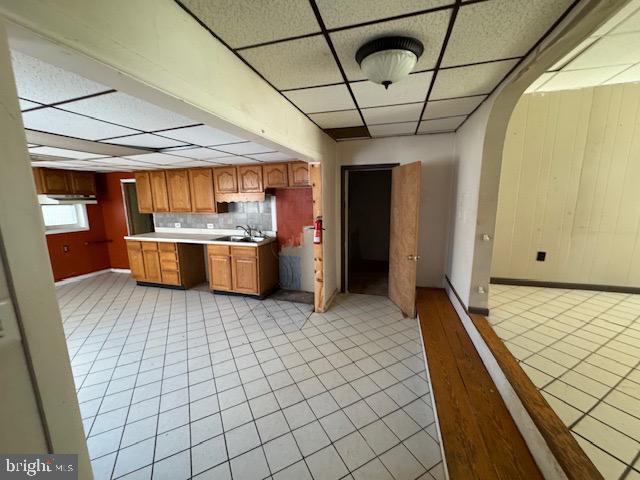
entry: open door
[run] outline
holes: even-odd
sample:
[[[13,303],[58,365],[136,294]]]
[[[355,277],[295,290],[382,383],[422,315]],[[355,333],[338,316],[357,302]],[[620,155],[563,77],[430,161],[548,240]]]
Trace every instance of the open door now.
[[[417,262],[421,258],[417,255],[421,182],[421,161],[394,167],[392,173],[389,266],[389,297],[401,310],[405,315],[415,319],[416,313],[416,284]]]

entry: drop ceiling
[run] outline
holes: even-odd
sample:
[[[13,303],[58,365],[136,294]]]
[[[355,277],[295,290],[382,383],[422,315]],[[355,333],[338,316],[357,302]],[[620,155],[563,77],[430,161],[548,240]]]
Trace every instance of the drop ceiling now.
[[[272,0],[175,0],[178,4],[317,125],[335,138],[370,136],[374,137],[423,134],[455,131],[521,60],[576,3],[572,0]],[[409,35],[422,41],[426,49],[410,76],[386,90],[382,86],[366,81],[354,58],[356,50],[369,39],[390,35]]]
[[[604,85],[623,83],[640,82],[640,0],[632,0],[607,22],[566,56],[554,65],[528,88],[527,92],[541,92],[576,89]]]

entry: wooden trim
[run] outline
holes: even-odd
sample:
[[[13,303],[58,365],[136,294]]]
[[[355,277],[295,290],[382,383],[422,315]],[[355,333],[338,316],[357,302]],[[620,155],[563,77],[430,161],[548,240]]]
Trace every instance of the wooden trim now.
[[[526,410],[569,480],[594,479],[604,479],[600,473],[579,445],[573,436],[544,398],[520,366],[518,362],[495,332],[484,316],[472,314],[470,318]]]
[[[491,277],[490,283],[499,284],[521,286],[528,286],[552,288],[578,290],[602,291],[619,293],[640,294],[640,287],[619,286],[562,282],[552,282],[535,280],[519,279],[496,277]]]
[[[316,312],[324,312],[326,307],[324,299],[324,276],[323,253],[323,244],[314,244],[314,307]],[[314,219],[322,218],[322,183],[321,164],[317,163],[313,163],[309,165],[309,180],[312,186],[313,208]],[[325,232],[323,232],[323,240],[324,242]]]

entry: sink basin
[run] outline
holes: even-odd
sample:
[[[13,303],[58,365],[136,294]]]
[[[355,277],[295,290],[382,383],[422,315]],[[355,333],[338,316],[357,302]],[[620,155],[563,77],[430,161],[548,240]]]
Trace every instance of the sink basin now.
[[[225,237],[221,237],[210,239],[212,240],[221,241],[242,242],[250,242],[254,241],[249,237],[241,236],[223,236]]]
[[[267,237],[259,236],[253,236],[252,238],[251,236],[251,241],[257,243],[264,241],[266,238]]]

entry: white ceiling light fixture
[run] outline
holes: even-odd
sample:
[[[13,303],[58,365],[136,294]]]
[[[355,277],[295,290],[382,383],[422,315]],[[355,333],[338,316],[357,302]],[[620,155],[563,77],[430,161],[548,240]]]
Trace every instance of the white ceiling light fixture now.
[[[408,37],[394,36],[378,38],[368,42],[360,47],[357,52],[355,58],[364,73],[370,81],[383,85],[387,89],[391,84],[399,81],[409,75],[416,64],[424,49],[423,44],[418,40]]]

